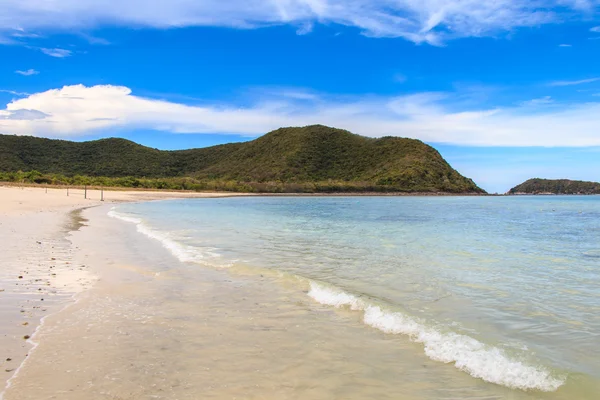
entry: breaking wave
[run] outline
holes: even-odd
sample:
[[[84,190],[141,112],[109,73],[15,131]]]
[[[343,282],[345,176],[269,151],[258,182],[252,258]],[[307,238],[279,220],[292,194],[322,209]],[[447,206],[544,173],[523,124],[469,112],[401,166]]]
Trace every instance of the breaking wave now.
[[[152,239],[159,241],[163,247],[170,251],[176,258],[183,262],[190,263],[196,263],[218,267],[218,263],[211,263],[210,260],[218,259],[219,255],[210,249],[194,246],[190,246],[180,243],[172,238],[169,233],[157,231],[149,227],[140,219],[121,214],[113,210],[108,212],[108,216],[114,218],[127,222],[135,224],[137,231]]]
[[[548,370],[542,367],[529,365],[517,360],[511,359],[501,348],[485,345],[472,337],[452,332],[442,332],[427,326],[419,320],[399,312],[386,311],[381,307],[348,293],[311,282],[308,295],[319,303],[339,308],[344,307],[364,313],[363,322],[367,325],[390,334],[400,334],[408,336],[412,341],[424,344],[425,355],[433,360],[445,363],[454,363],[455,367],[473,376],[488,382],[506,386],[510,388],[526,390],[556,391],[566,380],[552,376]]]

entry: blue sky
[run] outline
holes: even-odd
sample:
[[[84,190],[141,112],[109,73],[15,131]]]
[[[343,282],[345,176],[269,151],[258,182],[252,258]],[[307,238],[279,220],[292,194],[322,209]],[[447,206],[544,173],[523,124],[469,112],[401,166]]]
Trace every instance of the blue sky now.
[[[550,0],[528,1],[506,0],[281,0],[259,1],[126,0],[99,2],[84,0],[28,1],[4,0],[0,17],[0,133],[82,140],[113,136],[128,138],[149,146],[165,149],[199,147],[234,141],[249,140],[278,127],[321,123],[373,137],[388,135],[418,138],[436,147],[453,166],[491,192],[502,192],[530,177],[600,180],[600,0]]]

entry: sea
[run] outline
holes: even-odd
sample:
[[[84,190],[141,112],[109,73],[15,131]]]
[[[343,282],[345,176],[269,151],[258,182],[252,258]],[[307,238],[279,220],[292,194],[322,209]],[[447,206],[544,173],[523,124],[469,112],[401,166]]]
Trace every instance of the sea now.
[[[141,311],[149,318],[175,297],[179,305],[169,308],[170,318],[186,324],[171,326],[170,334],[179,337],[173,357],[194,358],[183,368],[194,377],[194,367],[208,372],[187,382],[188,392],[207,397],[245,398],[544,399],[600,399],[600,196],[410,197],[406,196],[308,197],[251,197],[176,200],[116,205],[101,210],[147,245],[167,254],[154,274],[170,277],[160,292],[164,299]],[[207,294],[216,273],[219,277],[219,293]],[[209,335],[208,349],[197,343]],[[202,331],[209,323],[214,325],[210,331]],[[140,253],[142,245],[130,245]]]

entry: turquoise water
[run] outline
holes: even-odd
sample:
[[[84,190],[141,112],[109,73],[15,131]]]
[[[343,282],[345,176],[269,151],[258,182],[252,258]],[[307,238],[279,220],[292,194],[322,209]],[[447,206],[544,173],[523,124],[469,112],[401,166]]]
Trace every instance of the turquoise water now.
[[[259,197],[183,200],[119,205],[108,214],[137,225],[138,231],[158,241],[182,262],[198,264],[198,268],[226,268],[234,272],[279,273],[297,281],[311,299],[322,304],[353,310],[366,326],[422,344],[423,356],[456,368],[486,382],[516,390],[554,393],[570,387],[571,398],[592,398],[600,378],[600,197]]]

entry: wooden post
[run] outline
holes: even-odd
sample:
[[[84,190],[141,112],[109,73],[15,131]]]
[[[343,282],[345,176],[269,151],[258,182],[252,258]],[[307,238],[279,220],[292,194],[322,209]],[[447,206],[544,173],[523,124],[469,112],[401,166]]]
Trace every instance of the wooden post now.
[[[104,201],[103,192],[103,187],[101,187],[101,201]]]
[[[69,187],[67,187],[67,196],[69,196]]]
[[[87,185],[84,185],[84,199],[87,199]]]

